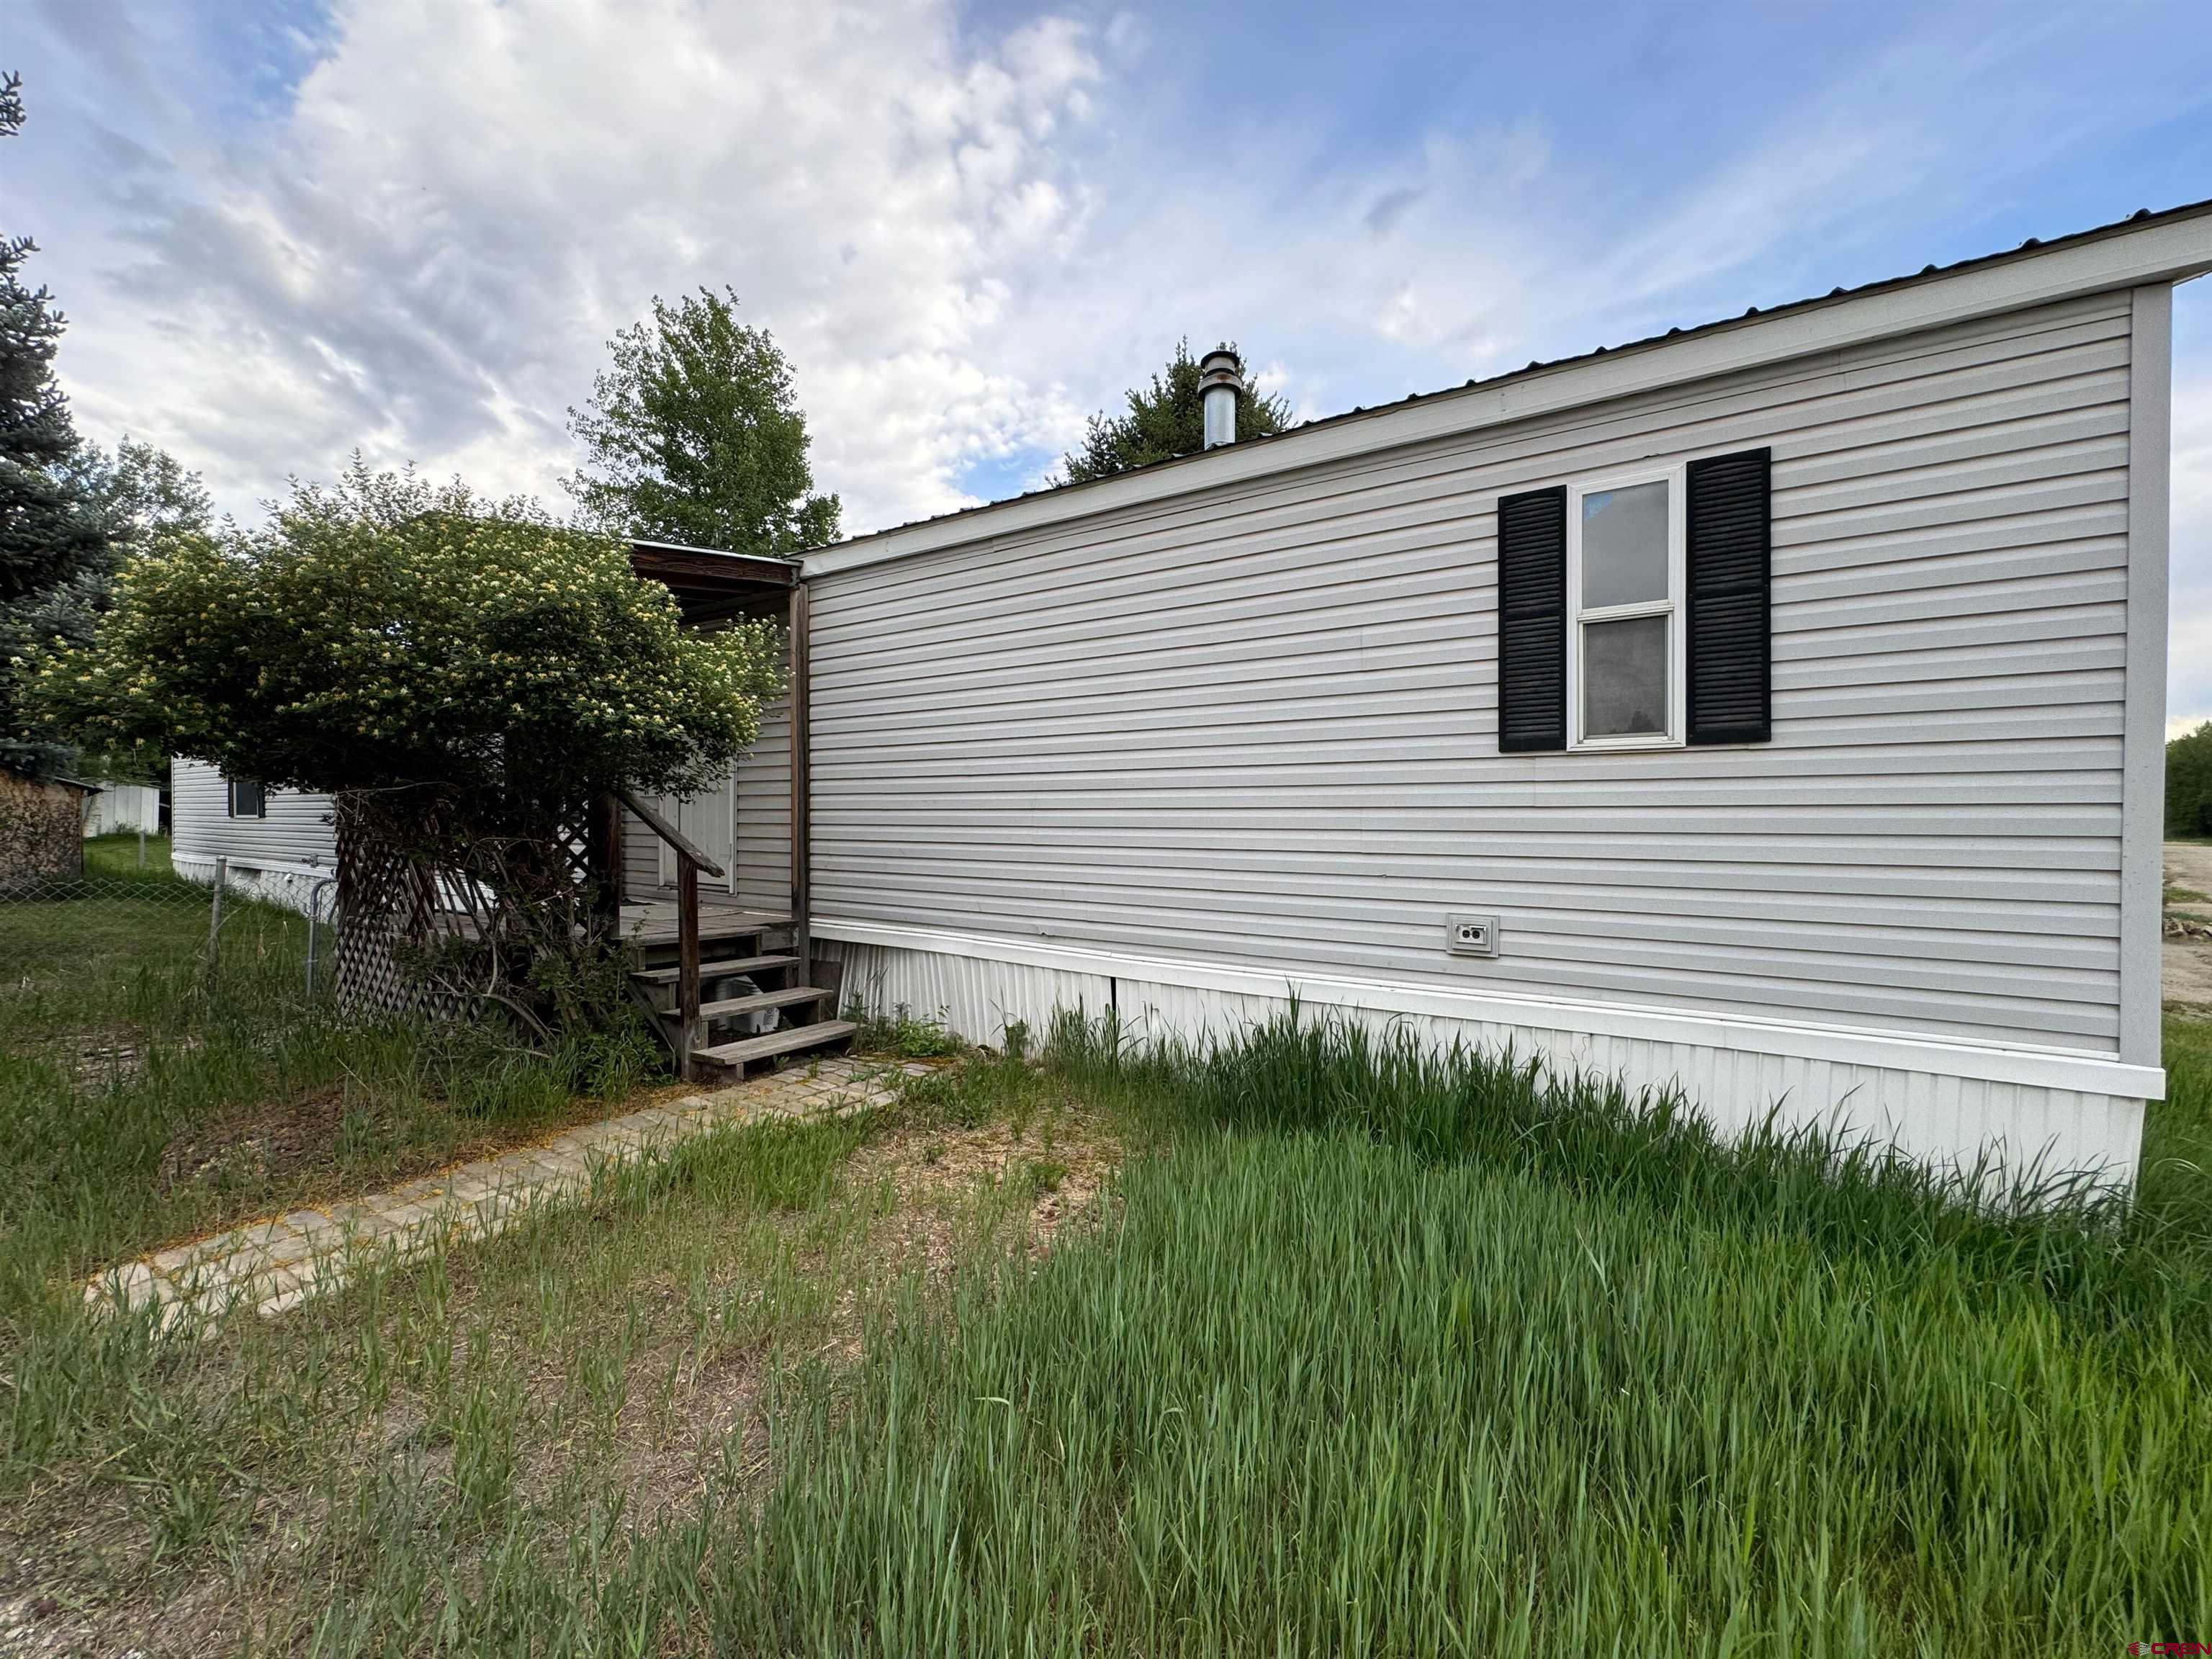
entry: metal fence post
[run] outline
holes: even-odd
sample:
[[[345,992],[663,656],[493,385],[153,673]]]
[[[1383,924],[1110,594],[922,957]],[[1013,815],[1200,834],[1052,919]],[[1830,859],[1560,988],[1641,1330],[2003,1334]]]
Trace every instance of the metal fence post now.
[[[318,934],[323,894],[336,884],[337,877],[319,878],[310,889],[307,909],[308,927],[306,956],[306,991],[310,999],[313,996],[316,988]]]
[[[219,953],[219,931],[221,924],[223,891],[227,882],[228,857],[217,857],[216,863],[210,922],[207,971],[208,979],[212,981],[216,974]]]
[[[137,831],[137,867],[142,870],[146,867],[146,832],[142,823]]]

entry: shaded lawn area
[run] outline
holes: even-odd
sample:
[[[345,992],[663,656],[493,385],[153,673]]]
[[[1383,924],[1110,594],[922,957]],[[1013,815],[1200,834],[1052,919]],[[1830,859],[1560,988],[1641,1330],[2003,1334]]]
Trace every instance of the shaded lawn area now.
[[[1933,1653],[1972,1644],[2097,1655],[2212,1629],[2212,1024],[2176,1019],[2167,1030],[2175,1098],[2154,1114],[2140,1205],[2016,1217],[1963,1205],[1911,1170],[1783,1139],[1717,1147],[1692,1123],[1486,1061],[1438,1062],[1328,1027],[1273,1027],[1209,1053],[1133,1052],[1111,1031],[1062,1025],[1042,1065],[972,1055],[861,1121],[732,1129],[605,1181],[587,1201],[269,1323],[247,1318],[190,1347],[57,1304],[19,1310],[0,1522],[44,1576],[0,1581],[0,1599],[52,1594],[64,1626],[106,1644],[332,1653]]]

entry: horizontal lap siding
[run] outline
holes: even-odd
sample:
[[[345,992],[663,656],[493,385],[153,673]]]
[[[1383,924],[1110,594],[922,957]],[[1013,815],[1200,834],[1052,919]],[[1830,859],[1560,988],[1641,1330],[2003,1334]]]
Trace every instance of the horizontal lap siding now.
[[[2051,307],[1201,494],[817,580],[813,589],[813,878],[818,915],[1220,961],[2087,1047],[2115,1042],[2129,324],[2125,295]],[[1497,753],[1495,504],[1498,495],[1603,471],[1762,445],[1774,447],[1773,743],[1651,754],[1502,756]],[[1497,910],[1504,949],[1495,962],[1449,958],[1438,947],[1446,912]]]
[[[240,866],[294,866],[331,869],[335,862],[335,837],[330,796],[272,788],[266,793],[266,817],[234,819],[228,816],[228,785],[218,768],[201,762],[177,758],[172,763],[172,855],[186,859],[226,857]]]
[[[737,894],[749,906],[779,912],[787,909],[791,897],[789,836],[790,755],[787,705],[780,701],[763,712],[759,735],[752,749],[737,763]]]

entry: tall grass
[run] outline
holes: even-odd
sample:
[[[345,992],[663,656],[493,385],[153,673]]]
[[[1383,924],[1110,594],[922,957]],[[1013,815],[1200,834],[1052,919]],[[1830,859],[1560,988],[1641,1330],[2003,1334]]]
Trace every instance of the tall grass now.
[[[849,1404],[825,1380],[796,1427],[737,1613],[744,1642],[802,1652],[1507,1653],[1551,1650],[1882,1652],[2017,1642],[2039,1650],[2101,1651],[2212,1621],[2211,1402],[2167,1348],[2079,1341],[2030,1285],[1993,1292],[1933,1265],[1905,1279],[1776,1233],[1585,1195],[1335,1132],[1206,1140],[1130,1170],[1112,1236],[971,1276],[945,1330],[918,1311],[881,1333]]]
[[[2204,1198],[2170,1168],[2130,1212],[2083,1190],[2043,1192],[2029,1212],[1893,1159],[1775,1131],[1723,1146],[1678,1108],[1513,1066],[1294,1018],[1204,1048],[1124,1049],[1110,1030],[1062,1028],[1056,1064],[1175,1127],[1169,1151],[1128,1170],[1111,1231],[1051,1254],[975,1265],[948,1318],[916,1305],[878,1331],[856,1379],[814,1378],[745,1569],[727,1571],[723,1615],[741,1644],[802,1652],[1923,1652],[1994,1644],[2087,1653],[2212,1630],[2212,1395],[2205,1390]]]
[[[1110,1021],[1063,1020],[1054,1034],[1054,1063],[1097,1094],[1115,1096],[1176,1127],[1283,1133],[1338,1129],[1407,1149],[1419,1158],[1515,1171],[1606,1202],[1651,1206],[1808,1240],[1829,1251],[1888,1262],[1902,1272],[1940,1261],[1979,1282],[2031,1284],[2071,1316],[2178,1342],[2212,1326],[2212,1022],[2167,1022],[2175,1061],[2169,1100],[2151,1109],[2141,1185],[2131,1200],[2065,1172],[2026,1172],[2008,1181],[1983,1165],[1936,1172],[1887,1146],[1837,1141],[1816,1125],[1790,1127],[1775,1115],[1737,1139],[1723,1140],[1680,1093],[1632,1091],[1605,1077],[1558,1077],[1537,1062],[1467,1049],[1437,1050],[1403,1026],[1384,1031],[1292,1012],[1227,1039],[1128,1045]],[[2189,1340],[2184,1346],[2212,1378],[2212,1346]]]
[[[108,1574],[181,1644],[320,1654],[940,1653],[1929,1653],[1976,1645],[2097,1655],[2212,1631],[2212,1398],[2206,1364],[2204,1151],[2212,1123],[2212,1025],[2169,1029],[2175,1097],[2154,1115],[2140,1203],[2053,1190],[2029,1212],[1893,1161],[1777,1132],[1723,1145],[1675,1105],[1302,1019],[1200,1048],[1131,1048],[1109,1026],[1063,1024],[1042,1068],[980,1054],[914,1085],[907,1127],[1003,1140],[1072,1093],[1119,1109],[1138,1155],[1101,1208],[1042,1252],[1005,1239],[1035,1194],[1010,1182],[993,1225],[957,1228],[948,1278],[885,1279],[879,1238],[904,1224],[888,1186],[848,1179],[845,1162],[901,1115],[728,1131],[605,1178],[586,1203],[300,1309],[185,1346],[50,1296],[15,1304],[0,1514],[19,1538],[62,1538],[62,1516],[104,1516],[69,1561],[76,1583]],[[191,1587],[201,1624],[171,1625],[163,1595]]]
[[[21,1338],[23,1322],[77,1274],[182,1235],[415,1172],[485,1138],[529,1133],[574,1115],[578,1093],[617,1098],[647,1079],[656,1063],[647,1043],[579,1042],[550,1053],[526,1049],[489,1028],[410,1022],[347,1023],[305,987],[305,919],[236,895],[227,896],[218,970],[208,973],[209,891],[167,873],[165,854],[140,872],[131,848],[95,846],[94,878],[64,897],[0,905],[0,1334]]]

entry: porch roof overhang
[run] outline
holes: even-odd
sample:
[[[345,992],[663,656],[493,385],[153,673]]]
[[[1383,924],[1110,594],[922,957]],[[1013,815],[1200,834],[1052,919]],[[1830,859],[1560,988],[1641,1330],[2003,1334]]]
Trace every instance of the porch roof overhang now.
[[[661,582],[677,599],[685,622],[696,624],[781,607],[800,580],[800,568],[794,562],[774,557],[634,539],[629,544],[633,568],[638,575]]]

